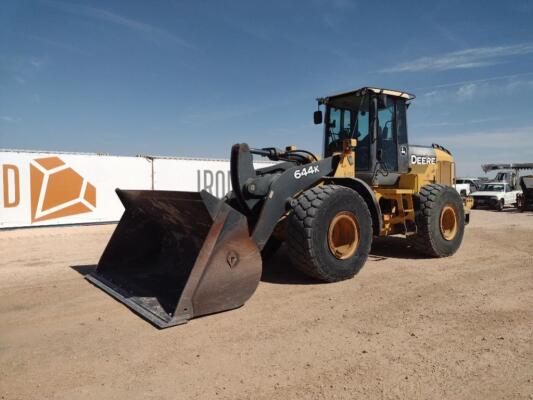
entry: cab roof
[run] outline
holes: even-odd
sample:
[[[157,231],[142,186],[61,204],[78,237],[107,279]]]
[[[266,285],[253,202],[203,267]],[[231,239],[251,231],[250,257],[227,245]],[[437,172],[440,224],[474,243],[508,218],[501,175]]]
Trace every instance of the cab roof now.
[[[389,89],[370,87],[364,87],[359,89],[335,94],[327,96],[323,98],[318,98],[319,104],[325,104],[328,100],[349,95],[364,95],[368,91],[378,94],[383,94],[395,97],[400,97],[409,100],[415,99],[416,95],[405,92]]]

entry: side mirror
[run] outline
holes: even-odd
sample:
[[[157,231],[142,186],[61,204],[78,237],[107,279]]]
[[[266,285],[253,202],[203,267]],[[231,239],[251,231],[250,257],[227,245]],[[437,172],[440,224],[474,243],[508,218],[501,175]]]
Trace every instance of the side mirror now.
[[[317,125],[322,124],[323,120],[323,118],[322,111],[318,110],[314,112],[313,116],[314,124]]]

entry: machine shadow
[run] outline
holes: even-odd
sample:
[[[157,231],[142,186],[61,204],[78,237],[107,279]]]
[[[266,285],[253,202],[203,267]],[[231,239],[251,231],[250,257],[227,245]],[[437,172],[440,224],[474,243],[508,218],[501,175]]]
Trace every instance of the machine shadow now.
[[[311,285],[324,284],[324,282],[308,277],[293,266],[289,259],[287,247],[283,245],[271,258],[263,262],[263,268],[261,281],[270,283],[296,285]],[[382,261],[390,258],[405,259],[424,259],[429,257],[419,253],[409,244],[405,238],[389,236],[391,237],[375,238],[370,252],[369,261]]]
[[[371,256],[385,258],[412,259],[424,259],[429,257],[420,253],[403,237],[389,236],[387,237],[379,237],[374,239],[370,253]]]
[[[95,271],[97,266],[96,264],[91,264],[93,265],[74,265],[69,267],[83,276],[84,276],[89,274]]]
[[[533,210],[527,210],[527,209],[522,211],[517,208],[514,208],[510,209],[505,209],[500,212],[505,213],[513,213],[526,214],[530,214],[531,216],[531,213]]]
[[[307,276],[295,268],[289,259],[287,246],[282,246],[271,258],[263,262],[263,268],[261,277],[261,281],[270,283],[296,285],[314,285],[323,284],[323,282]],[[370,253],[369,261],[379,261],[390,258],[407,259],[423,259],[428,257],[416,252],[408,242],[403,237],[386,237],[382,238],[375,238]],[[97,266],[93,265],[74,265],[69,267],[84,276],[95,271]]]
[[[264,262],[262,272],[261,281],[272,283],[287,284],[321,284],[322,282],[307,276],[294,268],[288,259],[287,251],[284,245],[271,259]],[[73,265],[69,267],[80,274],[80,275],[85,276],[96,271],[97,265],[93,264],[94,265]]]
[[[500,213],[504,214],[509,213],[519,213],[523,212],[521,211],[515,207],[507,207],[502,210],[501,211],[496,209],[486,208],[477,208],[474,210],[479,211],[487,211],[495,213]]]
[[[283,244],[280,249],[269,259],[263,261],[263,265],[261,281],[270,283],[296,285],[304,285],[323,284],[323,282],[307,276],[295,268],[290,261],[287,247]]]

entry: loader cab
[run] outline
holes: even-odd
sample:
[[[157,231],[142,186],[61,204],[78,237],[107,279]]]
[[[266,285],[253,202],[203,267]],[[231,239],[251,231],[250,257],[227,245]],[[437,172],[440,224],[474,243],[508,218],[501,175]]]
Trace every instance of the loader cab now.
[[[319,106],[325,104],[324,133],[324,157],[328,157],[341,150],[343,139],[357,139],[355,171],[357,176],[369,184],[382,186],[395,185],[401,175],[408,172],[409,164],[408,137],[407,133],[406,112],[409,102],[414,96],[406,93],[383,89],[369,88],[363,88],[358,90],[318,99]],[[315,114],[315,123],[320,119]]]

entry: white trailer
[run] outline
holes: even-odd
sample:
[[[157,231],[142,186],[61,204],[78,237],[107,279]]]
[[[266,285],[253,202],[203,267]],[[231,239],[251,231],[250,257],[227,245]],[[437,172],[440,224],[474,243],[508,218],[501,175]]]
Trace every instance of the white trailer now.
[[[115,192],[116,187],[122,189],[197,191],[205,190],[218,197],[222,197],[232,188],[229,177],[230,161],[218,159],[180,158],[152,156],[137,156],[133,157],[105,155],[90,153],[75,153],[0,149],[0,188],[3,192],[0,196],[0,229],[52,225],[101,223],[119,221],[124,209]],[[255,162],[257,167],[272,165],[272,162]]]

